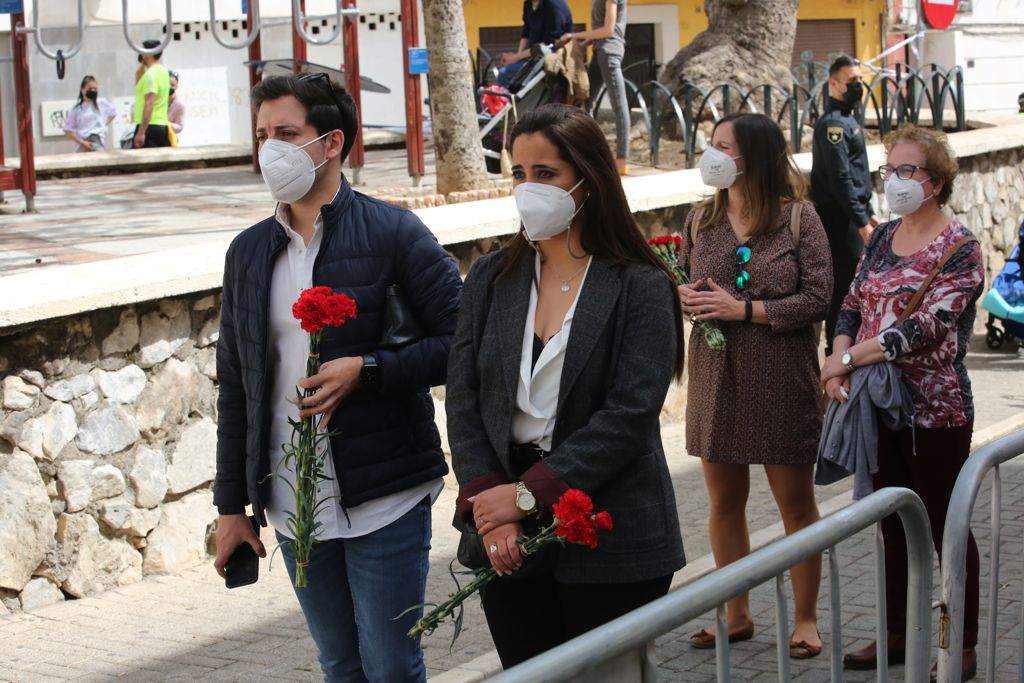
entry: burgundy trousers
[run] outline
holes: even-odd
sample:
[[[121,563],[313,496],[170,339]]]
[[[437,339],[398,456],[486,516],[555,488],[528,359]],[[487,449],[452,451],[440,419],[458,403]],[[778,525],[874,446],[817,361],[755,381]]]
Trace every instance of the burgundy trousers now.
[[[916,429],[916,434],[909,427],[895,432],[880,428],[878,448],[878,471],[873,478],[876,490],[888,486],[908,487],[920,496],[928,513],[934,547],[941,557],[941,545],[947,509],[957,477],[970,452],[974,420],[960,427],[946,428]],[[907,555],[903,527],[898,515],[893,514],[881,522],[885,553],[887,624],[888,632],[904,634],[906,629],[907,576]],[[973,648],[977,642],[979,603],[979,552],[972,532],[968,538],[966,561],[966,578],[964,612],[964,648]],[[914,452],[915,435],[916,439],[916,456]]]

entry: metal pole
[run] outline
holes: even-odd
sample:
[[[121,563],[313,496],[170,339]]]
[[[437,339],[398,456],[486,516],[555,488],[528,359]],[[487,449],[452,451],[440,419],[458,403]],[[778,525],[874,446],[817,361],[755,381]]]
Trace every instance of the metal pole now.
[[[876,647],[877,679],[878,683],[886,683],[888,679],[888,636],[886,608],[887,608],[886,594],[885,555],[884,542],[881,530],[881,522],[875,524],[876,596]]]
[[[292,10],[292,26],[291,30],[292,36],[292,57],[295,63],[293,65],[293,74],[300,74],[302,71],[302,66],[298,63],[307,61],[307,45],[295,27],[297,22],[305,12],[305,0],[299,0],[300,15],[296,18],[295,8],[293,3]]]
[[[989,681],[995,680],[995,656],[998,610],[1001,516],[1001,480],[1000,469],[998,465],[994,469],[994,475],[991,488],[991,533],[989,603],[986,651],[987,649],[985,670]]]
[[[977,495],[986,472],[995,465],[1024,454],[1024,429],[988,445],[973,453],[963,466],[951,495],[946,517],[941,550],[941,601],[942,617],[938,657],[938,681],[958,680],[962,665],[967,542],[970,531],[970,522]]]
[[[419,187],[425,169],[423,131],[421,76],[410,74],[409,48],[418,47],[418,13],[416,0],[401,0],[401,14],[405,95],[406,127],[406,143],[408,171],[414,186]]]
[[[255,63],[262,60],[261,39],[260,33],[257,31],[255,39],[248,46],[248,59],[251,64],[249,68],[249,83],[250,91],[261,81]],[[252,110],[251,115],[252,168],[254,173],[260,173],[260,168],[258,158],[258,144],[256,138],[256,112]],[[247,20],[250,31],[254,30],[253,22],[254,16],[254,3],[250,1],[247,6]]]
[[[791,680],[790,669],[790,656],[788,644],[789,634],[787,607],[784,585],[784,574],[780,573],[776,577],[776,615],[778,680],[782,683],[786,683]]]
[[[727,612],[726,603],[721,603],[716,608],[716,659],[717,681],[731,681],[730,660],[730,645],[728,637],[720,637],[721,634],[728,634]]]
[[[11,35],[13,58],[16,116],[18,132],[20,163],[18,174],[20,188],[25,198],[26,212],[34,212],[34,196],[37,190],[34,156],[34,148],[28,50],[27,49],[27,34],[12,31]],[[11,13],[11,26],[24,25],[24,13]]]
[[[344,69],[346,76],[346,87],[354,101],[361,122],[361,77],[360,73],[358,32],[359,22],[357,16],[346,14],[343,20]],[[349,165],[352,171],[352,181],[354,185],[360,183],[361,170],[365,163],[364,139],[361,124],[357,131],[356,138],[348,157]],[[343,0],[343,8],[356,8],[356,0]]]
[[[842,681],[842,662],[843,658],[842,643],[841,595],[839,565],[838,556],[834,545],[828,548],[829,570],[829,587],[831,630],[830,647],[830,663],[831,681]]]

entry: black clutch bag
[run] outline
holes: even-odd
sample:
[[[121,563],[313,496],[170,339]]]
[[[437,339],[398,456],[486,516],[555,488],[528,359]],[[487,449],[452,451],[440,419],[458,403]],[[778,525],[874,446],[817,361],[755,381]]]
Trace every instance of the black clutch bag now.
[[[397,348],[419,340],[423,335],[422,329],[417,321],[410,305],[401,289],[396,283],[387,287],[386,294],[384,329],[379,344],[381,348]]]

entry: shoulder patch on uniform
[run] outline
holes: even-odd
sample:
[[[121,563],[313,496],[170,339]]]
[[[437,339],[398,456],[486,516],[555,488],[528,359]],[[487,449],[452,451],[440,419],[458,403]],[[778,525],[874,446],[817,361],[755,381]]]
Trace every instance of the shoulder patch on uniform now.
[[[833,144],[837,144],[842,141],[844,133],[844,129],[840,126],[841,127],[827,127],[827,138],[829,142]]]

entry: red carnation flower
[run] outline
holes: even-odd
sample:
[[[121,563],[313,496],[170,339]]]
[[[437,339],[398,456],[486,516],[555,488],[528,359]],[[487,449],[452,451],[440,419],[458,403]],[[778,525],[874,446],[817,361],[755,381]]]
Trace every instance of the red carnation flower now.
[[[589,523],[572,522],[568,523],[563,523],[556,525],[556,534],[572,544],[585,545],[593,550],[598,545],[596,529]]]
[[[319,286],[304,290],[292,308],[293,316],[298,319],[303,330],[312,334],[318,333],[328,326],[336,327],[344,324],[346,320],[356,316],[356,304],[351,298],[344,294],[334,293],[330,287]]]
[[[594,518],[595,525],[598,529],[605,530],[611,530],[613,527],[613,523],[611,515],[606,511],[601,511],[596,514]]]
[[[577,489],[568,489],[553,506],[554,517],[566,524],[588,524],[593,511],[593,502],[587,494]]]

